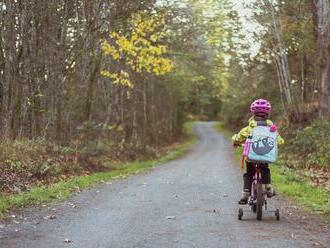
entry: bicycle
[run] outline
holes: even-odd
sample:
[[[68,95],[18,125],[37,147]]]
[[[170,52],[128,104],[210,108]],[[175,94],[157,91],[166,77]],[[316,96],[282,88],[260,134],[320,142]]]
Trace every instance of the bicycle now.
[[[266,197],[267,193],[264,184],[262,184],[260,168],[261,164],[255,163],[255,176],[254,174],[251,190],[251,194],[248,200],[248,206],[249,204],[253,213],[256,213],[256,216],[257,220],[261,221],[263,216],[263,209],[264,207],[266,212],[267,210],[267,202]],[[239,208],[238,215],[238,219],[241,220],[243,216],[244,212],[242,208]],[[280,214],[279,209],[275,209],[275,214],[276,220],[280,221]]]

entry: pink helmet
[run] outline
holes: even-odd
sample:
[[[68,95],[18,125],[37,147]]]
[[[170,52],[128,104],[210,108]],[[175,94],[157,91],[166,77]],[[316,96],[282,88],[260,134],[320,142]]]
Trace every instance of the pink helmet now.
[[[251,104],[250,109],[251,113],[255,114],[258,113],[262,113],[269,114],[271,112],[272,108],[271,104],[266,100],[262,99],[257,99],[259,100],[256,100]]]

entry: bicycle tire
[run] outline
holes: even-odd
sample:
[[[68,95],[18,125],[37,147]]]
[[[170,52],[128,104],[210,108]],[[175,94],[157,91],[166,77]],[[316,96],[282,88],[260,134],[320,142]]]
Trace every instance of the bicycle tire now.
[[[256,189],[257,187],[257,197],[256,208],[257,220],[262,220],[264,199],[263,191],[262,186],[262,184],[258,183]]]
[[[239,208],[238,215],[238,219],[241,220],[242,220],[243,213],[243,209],[241,208]]]
[[[256,204],[254,204],[253,203],[252,208],[253,213],[256,213],[257,209],[256,211]]]

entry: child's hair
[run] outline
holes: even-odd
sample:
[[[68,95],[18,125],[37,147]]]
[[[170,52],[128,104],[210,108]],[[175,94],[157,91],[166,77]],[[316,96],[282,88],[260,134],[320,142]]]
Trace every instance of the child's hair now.
[[[253,115],[254,120],[257,121],[262,121],[267,120],[269,115],[266,113],[260,113],[262,112],[258,113],[260,112],[256,113]]]

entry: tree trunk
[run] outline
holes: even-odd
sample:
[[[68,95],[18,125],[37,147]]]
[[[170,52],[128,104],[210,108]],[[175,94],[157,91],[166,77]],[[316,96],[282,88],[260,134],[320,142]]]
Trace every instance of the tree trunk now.
[[[276,58],[278,75],[281,81],[281,87],[285,96],[286,106],[294,117],[294,119],[298,118],[299,114],[299,109],[298,111],[297,103],[293,95],[291,85],[292,78],[291,77],[290,69],[288,61],[288,57],[284,43],[283,36],[282,28],[273,3],[270,0],[268,3],[270,8],[275,41],[277,46],[275,49]]]
[[[329,28],[330,22],[330,9],[329,0],[318,0],[317,3],[318,29],[318,44],[319,64],[320,72],[319,70],[320,93],[320,117],[330,118],[330,87],[329,83],[330,63],[329,51],[330,47],[330,26]]]

